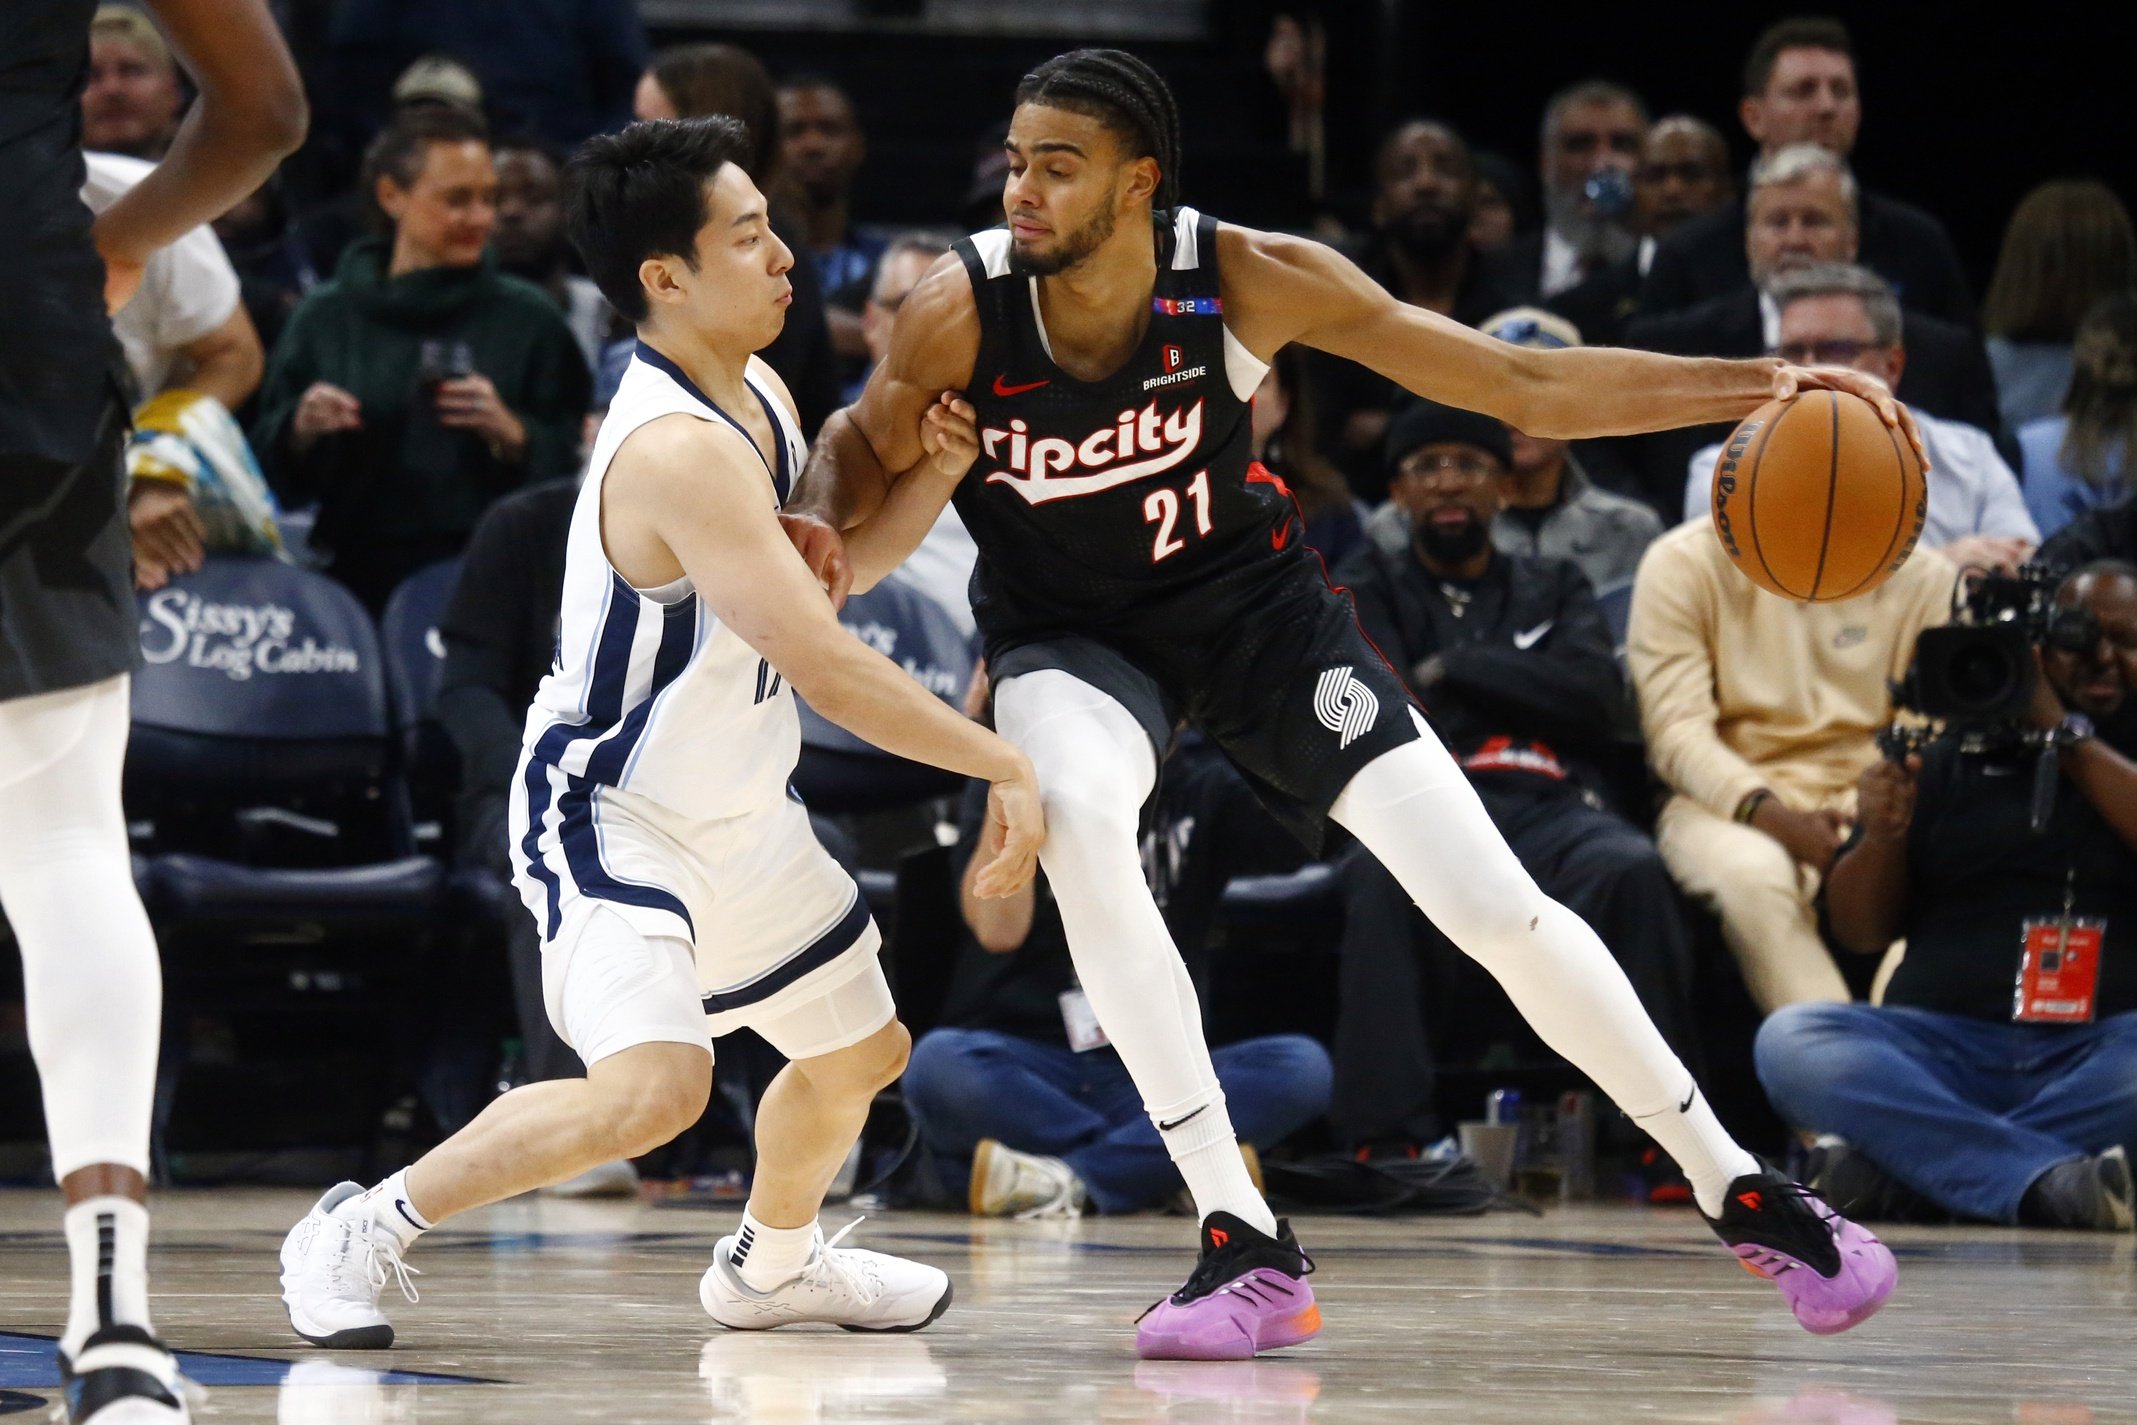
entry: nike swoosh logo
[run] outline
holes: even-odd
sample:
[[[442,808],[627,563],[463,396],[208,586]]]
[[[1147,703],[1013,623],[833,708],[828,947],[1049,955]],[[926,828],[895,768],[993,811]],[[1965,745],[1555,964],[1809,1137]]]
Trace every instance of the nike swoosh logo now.
[[[1532,647],[1554,627],[1555,620],[1547,620],[1531,629],[1517,632],[1512,635],[1512,642],[1518,650],[1526,650]]]
[[[1206,1110],[1206,1104],[1176,1120],[1169,1122],[1162,1122],[1158,1125],[1161,1132],[1170,1131],[1179,1127],[1190,1121]]]
[[[1011,386],[1005,385],[1006,374],[998,374],[992,384],[993,393],[999,397],[1010,397],[1034,390],[1050,384],[1050,380],[1043,380]]]
[[[408,1206],[405,1200],[397,1198],[394,1205],[397,1212],[413,1227],[420,1231],[425,1230],[422,1225],[415,1220],[408,1210]]]
[[[1686,1099],[1679,1106],[1679,1114],[1688,1113],[1698,1093],[1695,1083],[1688,1092]]]

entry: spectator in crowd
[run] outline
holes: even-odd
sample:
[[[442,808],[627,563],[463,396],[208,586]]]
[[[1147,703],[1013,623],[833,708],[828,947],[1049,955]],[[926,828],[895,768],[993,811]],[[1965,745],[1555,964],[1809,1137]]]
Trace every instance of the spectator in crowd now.
[[[2092,509],[2078,516],[2042,544],[2035,561],[2062,574],[2101,559],[2137,563],[2137,496],[2111,506]]]
[[[1975,427],[1915,410],[1929,464],[1927,515],[1920,541],[1962,568],[2012,569],[2030,557],[2040,538],[2017,479],[1987,434]],[[1778,356],[1793,364],[1848,366],[1873,374],[1894,388],[1901,387],[1908,353],[1902,339],[1902,316],[1896,299],[1882,279],[1862,267],[1823,263],[1783,273],[1767,289],[1780,314]],[[1718,441],[1692,456],[1684,488],[1684,518],[1706,519],[1721,445]]]
[[[1852,41],[1841,21],[1820,18],[1792,18],[1773,25],[1755,41],[1746,63],[1738,116],[1767,162],[1791,145],[1814,142],[1845,161],[1854,148],[1863,118]],[[1859,212],[1860,262],[1890,282],[1904,306],[1968,328],[1977,318],[1958,255],[1939,221],[1919,208],[1873,191],[1862,192]],[[1659,246],[1642,292],[1641,309],[1647,313],[1669,313],[1742,288],[1747,278],[1744,247],[1745,205],[1735,202],[1688,223]]]
[[[202,531],[195,476],[165,460],[147,458],[148,445],[160,433],[176,433],[194,402],[211,401],[221,413],[208,415],[238,465],[244,463],[242,434],[230,427],[229,413],[241,409],[259,385],[264,364],[262,345],[240,300],[239,280],[212,231],[203,225],[157,251],[146,262],[140,287],[111,321],[128,367],[136,429],[129,443],[129,516],[135,540],[135,576],[138,587],[152,590],[197,567]],[[113,154],[85,152],[84,204],[100,214],[153,168],[149,162]]]
[[[1303,539],[1332,569],[1364,541],[1363,508],[1340,473],[1320,451],[1318,435],[1320,428],[1315,393],[1306,378],[1309,353],[1303,348],[1288,345],[1277,352],[1252,399],[1249,418],[1253,458],[1281,479],[1297,504],[1304,523]]]
[[[1353,256],[1363,270],[1399,299],[1471,325],[1514,300],[1493,269],[1472,246],[1469,235],[1476,214],[1477,176],[1468,145],[1453,129],[1437,121],[1418,119],[1399,124],[1384,140],[1376,157],[1371,236]],[[1310,365],[1317,388],[1323,446],[1362,497],[1377,500],[1384,492],[1384,471],[1379,458],[1390,406],[1400,394],[1394,384],[1356,363],[1316,354]]]
[[[856,360],[868,354],[859,325],[876,269],[888,243],[884,236],[854,227],[849,206],[853,181],[866,156],[866,142],[849,95],[834,80],[810,74],[789,79],[778,91],[781,132],[780,166],[788,182],[787,195],[797,211],[808,256],[813,260],[826,302],[833,347],[840,356]]]
[[[264,349],[272,351],[296,306],[320,281],[319,269],[309,248],[296,227],[286,188],[277,176],[213,223],[213,229],[238,277],[242,301]]]
[[[780,202],[780,106],[770,74],[752,53],[728,44],[694,44],[661,51],[639,81],[632,107],[639,120],[729,116],[741,121],[750,134],[752,151],[745,170],[758,189],[772,198],[771,225],[774,235],[792,251],[803,251],[802,233]],[[797,262],[787,274],[794,294],[780,335],[759,354],[784,381],[794,399],[803,432],[810,439],[839,404],[840,390],[836,356],[828,330],[824,292],[814,262]]]
[[[2079,320],[2102,297],[2137,291],[2137,238],[2129,213],[2112,190],[2095,179],[2065,179],[2042,184],[2027,195],[2012,213],[1984,304],[1983,320],[2005,428],[2014,432],[2030,421],[2054,416],[2061,408],[2072,374],[2071,348]]]
[[[562,157],[544,141],[530,134],[501,139],[494,147],[497,194],[493,241],[501,270],[539,287],[561,311],[590,369],[597,363],[607,341],[613,314],[592,280],[571,270],[562,201]]]
[[[1567,560],[1495,550],[1491,534],[1514,451],[1507,429],[1493,418],[1421,401],[1397,414],[1387,441],[1391,491],[1411,514],[1415,536],[1399,551],[1370,545],[1336,575],[1353,592],[1361,626],[1429,708],[1435,729],[1469,776],[1492,819],[1539,886],[1587,920],[1622,964],[1649,1015],[1685,1063],[1697,1064],[1689,1001],[1691,940],[1677,892],[1652,840],[1603,804],[1601,766],[1630,734],[1630,714],[1610,631],[1583,574]],[[1344,1143],[1371,1151],[1414,1147],[1435,1137],[1427,1011],[1473,1013],[1470,996],[1428,995],[1426,986],[1466,974],[1464,958],[1415,909],[1393,877],[1369,855],[1353,852],[1341,862],[1344,904],[1333,1122]]]
[[[1626,650],[1652,767],[1670,793],[1657,822],[1658,847],[1684,891],[1718,911],[1724,935],[1756,1003],[1766,1012],[1805,1000],[1846,1001],[1849,987],[1820,936],[1813,901],[1852,813],[1856,778],[1878,756],[1873,736],[1892,716],[1889,683],[1905,673],[1918,632],[1947,618],[1955,572],[1944,556],[1920,547],[1880,588],[1842,603],[1802,604],[1759,590],[1731,564],[1709,519],[1681,524],[1651,545],[1635,579]]]
[[[631,95],[648,56],[644,31],[633,0],[558,0],[500,5],[493,0],[341,0],[333,17],[326,82],[314,87],[346,142],[358,142],[385,118],[377,109],[397,76],[422,55],[455,56],[478,77],[492,116],[504,130],[533,130],[566,151],[590,135],[618,128],[629,118]]]
[[[1595,590],[1607,590],[1631,579],[1646,548],[1663,530],[1662,522],[1646,504],[1599,488],[1590,481],[1570,442],[1532,437],[1508,428],[1511,455],[1501,484],[1499,510],[1490,525],[1493,546],[1506,555],[1569,561],[1578,568]],[[1579,333],[1562,316],[1527,306],[1496,314],[1481,329],[1498,339],[1537,349],[1560,349],[1582,345]],[[1389,554],[1399,554],[1412,544],[1414,503],[1391,499],[1371,515],[1367,525],[1376,545]]]
[[[445,650],[436,699],[437,714],[458,752],[461,784],[455,819],[460,863],[509,883],[508,796],[520,753],[527,708],[555,650],[568,530],[579,492],[576,480],[549,480],[503,497],[484,513],[468,542],[452,597],[437,627]],[[540,936],[531,917],[515,914],[506,917],[505,936],[526,1079],[533,1083],[581,1076],[585,1072],[575,1053],[558,1038],[545,1007]],[[572,1195],[631,1190],[637,1181],[628,1161],[599,1166],[552,1190]]]
[[[946,504],[927,534],[897,571],[902,577],[943,607],[968,638],[977,628],[970,606],[969,586],[978,551],[953,504]],[[907,296],[936,261],[950,251],[951,240],[934,234],[908,233],[891,240],[876,268],[873,286],[863,316],[864,335],[871,369],[888,354],[898,314]],[[856,398],[867,373],[846,393],[848,402]]]
[[[161,159],[176,134],[185,104],[185,91],[177,63],[153,20],[131,5],[105,4],[96,9],[90,28],[90,70],[82,96],[82,146],[85,151],[113,153],[153,163]]]
[[[1482,149],[1472,152],[1477,172],[1477,203],[1469,234],[1472,247],[1479,253],[1498,253],[1518,234],[1533,230],[1540,220],[1531,179],[1521,166],[1503,156]]]
[[[1727,203],[1734,194],[1727,144],[1718,130],[1703,120],[1681,113],[1660,119],[1648,131],[1633,178],[1633,219],[1640,238],[1635,252],[1595,272],[1578,285],[1550,299],[1548,306],[1571,321],[1591,345],[1619,345],[1627,321],[1637,312],[1640,289],[1659,241],[1688,221]]]
[[[2137,919],[2137,726],[2123,717],[2137,672],[2137,565],[2088,565],[2063,583],[2057,605],[2090,616],[2092,645],[2083,652],[2046,649],[2025,727],[2059,745],[2059,772],[2045,829],[2032,827],[2034,746],[1967,750],[1950,734],[1904,762],[1876,762],[1860,778],[1860,824],[1830,874],[1825,896],[1835,940],[1855,953],[1880,956],[1899,937],[1907,947],[1879,1005],[1798,1004],[1777,1012],[1758,1032],[1757,1071],[1777,1107],[1795,1124],[1830,1136],[1814,1184],[1840,1212],[1904,1210],[1909,1197],[1968,1220],[2130,1231],[2133,1192],[2125,1145],[2137,1143],[2137,961],[2113,937]]]
[[[1733,290],[1668,314],[1639,316],[1627,326],[1628,344],[1676,354],[1741,357],[1769,354],[1779,346],[1779,314],[1770,289],[1782,275],[1813,263],[1856,263],[1859,251],[1859,190],[1845,162],[1822,146],[1804,143],[1761,158],[1753,167],[1744,226],[1739,235],[1750,279]],[[1913,406],[1993,433],[2000,429],[1994,381],[1981,341],[1972,330],[1911,308],[1903,300],[1907,384],[1896,392]]]
[[[1072,1216],[1086,1205],[1110,1214],[1160,1206],[1184,1186],[1117,1053],[1110,1047],[1078,984],[1059,913],[1043,875],[1012,897],[984,900],[972,890],[985,807],[983,786],[967,795],[953,865],[965,930],[941,1024],[915,1043],[902,1085],[939,1186],[982,1216]],[[1327,1052],[1310,1037],[1279,1034],[1216,1047],[1211,1057],[1252,1175],[1259,1179],[1257,1149],[1267,1148],[1322,1115],[1328,1107],[1331,1070]]]
[[[592,381],[564,318],[543,292],[499,271],[487,245],[494,223],[497,178],[481,121],[444,108],[407,115],[378,138],[367,158],[367,186],[389,223],[390,235],[353,244],[334,276],[301,304],[272,358],[253,444],[286,502],[319,504],[313,547],[328,551],[328,570],[376,611],[399,580],[424,564],[459,552],[481,511],[509,489],[573,471]]]
[[[1610,265],[1634,254],[1638,245],[1633,212],[1633,179],[1648,128],[1648,111],[1637,93],[1606,80],[1587,80],[1560,91],[1547,104],[1542,125],[1540,170],[1544,213],[1542,230],[1516,237],[1498,255],[1508,266],[1508,281],[1519,301],[1547,300],[1573,288]]]
[[[2060,415],[2032,422],[2018,432],[2026,501],[2044,536],[2051,535],[2085,511],[2122,501],[2131,494],[2132,451],[2137,451],[2137,293],[2106,297],[2087,312],[2077,329],[2073,346],[2073,373]]]

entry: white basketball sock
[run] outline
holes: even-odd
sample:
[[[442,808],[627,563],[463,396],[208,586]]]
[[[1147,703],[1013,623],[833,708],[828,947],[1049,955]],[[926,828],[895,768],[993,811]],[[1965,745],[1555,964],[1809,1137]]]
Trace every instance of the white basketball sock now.
[[[391,1237],[404,1255],[417,1239],[435,1225],[418,1212],[409,1197],[406,1179],[407,1169],[403,1168],[360,1195],[347,1199],[335,1209],[334,1215],[352,1222],[369,1222],[375,1233]]]
[[[70,1259],[71,1295],[67,1322],[59,1350],[70,1359],[78,1355],[89,1337],[105,1326],[122,1324],[152,1330],[147,1302],[146,1249],[149,1219],[145,1206],[126,1197],[92,1197],[67,1209],[63,1221]]]
[[[1176,1105],[1150,1116],[1195,1201],[1198,1220],[1220,1210],[1230,1213],[1272,1237],[1277,1229],[1273,1213],[1253,1184],[1241,1155],[1221,1087],[1213,1088],[1196,1103]]]
[[[1462,771],[1420,720],[1421,740],[1383,754],[1360,772],[1337,799],[1330,814],[1378,858],[1443,934],[1492,974],[1544,1042],[1583,1072],[1649,1133],[1685,1171],[1703,1210],[1718,1214],[1728,1182],[1757,1168],[1756,1160],[1722,1129],[1688,1073],[1656,1030],[1620,967],[1589,925],[1538,889],[1495,826]]]
[[[746,1208],[728,1260],[746,1285],[757,1292],[769,1292],[795,1279],[807,1267],[814,1254],[819,1233],[816,1221],[800,1227],[783,1229],[766,1226]]]

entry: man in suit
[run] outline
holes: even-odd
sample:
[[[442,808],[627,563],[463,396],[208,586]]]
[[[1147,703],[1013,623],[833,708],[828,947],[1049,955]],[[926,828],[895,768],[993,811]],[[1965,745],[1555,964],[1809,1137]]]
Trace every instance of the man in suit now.
[[[1668,314],[1642,314],[1626,325],[1627,345],[1674,354],[1745,358],[1771,353],[1779,343],[1780,313],[1768,289],[1782,275],[1815,264],[1858,261],[1857,188],[1846,164],[1825,147],[1803,142],[1754,164],[1741,243],[1751,279],[1730,292]],[[1993,376],[1979,338],[1969,329],[1917,311],[1903,311],[1903,344],[1909,354],[1897,395],[1930,414],[1997,433],[1999,420]],[[1674,509],[1688,459],[1697,449],[1726,437],[1726,424],[1659,433],[1626,441],[1643,490],[1665,511]]]
[[[1571,321],[1590,345],[1620,345],[1626,324],[1638,310],[1640,289],[1660,241],[1686,223],[1731,201],[1734,187],[1727,144],[1720,132],[1702,119],[1680,113],[1658,120],[1649,131],[1633,174],[1633,213],[1640,240],[1634,253],[1597,271],[1580,284],[1548,300],[1548,308]]]
[[[1546,219],[1542,230],[1515,237],[1499,252],[1514,299],[1532,305],[1570,290],[1594,274],[1634,254],[1638,244],[1633,211],[1633,177],[1648,129],[1648,113],[1640,96],[1624,86],[1605,80],[1586,80],[1560,91],[1546,105],[1541,134],[1540,170]]]
[[[1839,20],[1797,17],[1773,25],[1754,45],[1746,65],[1739,116],[1765,162],[1794,143],[1815,143],[1845,160],[1854,147],[1862,116],[1851,38]],[[1896,290],[1904,307],[1969,327],[1977,321],[1974,303],[1955,250],[1941,223],[1923,210],[1882,194],[1863,192],[1859,209],[1859,261],[1885,279]],[[1745,204],[1733,203],[1687,224],[1660,245],[1643,287],[1641,311],[1650,314],[1676,311],[1741,287],[1748,278],[1740,236],[1745,219]]]

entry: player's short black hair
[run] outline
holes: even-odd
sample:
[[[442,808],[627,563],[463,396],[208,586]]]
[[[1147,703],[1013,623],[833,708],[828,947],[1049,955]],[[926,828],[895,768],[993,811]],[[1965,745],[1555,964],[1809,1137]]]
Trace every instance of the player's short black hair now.
[[[404,111],[376,136],[365,152],[362,168],[364,192],[375,193],[377,179],[390,176],[402,189],[412,186],[422,171],[428,147],[433,143],[490,142],[490,131],[481,116],[453,105],[421,105]]]
[[[694,267],[697,235],[707,220],[710,182],[725,163],[742,165],[752,150],[750,133],[740,121],[722,115],[690,119],[633,123],[616,134],[599,135],[583,143],[567,164],[565,204],[568,235],[602,294],[617,311],[634,322],[644,322],[650,309],[638,275],[641,264],[655,256],[679,256]]]
[[[1164,79],[1144,61],[1122,50],[1087,47],[1061,54],[1037,66],[1023,77],[1015,93],[1016,104],[1034,102],[1078,112],[1100,121],[1122,139],[1133,157],[1154,157],[1161,172],[1152,207],[1164,210],[1178,205],[1181,161],[1181,126],[1176,101]]]
[[[1748,55],[1744,72],[1742,93],[1746,98],[1764,95],[1780,54],[1791,49],[1817,49],[1839,53],[1854,61],[1855,52],[1850,31],[1841,20],[1823,16],[1799,16],[1781,20],[1768,28],[1755,41]]]

